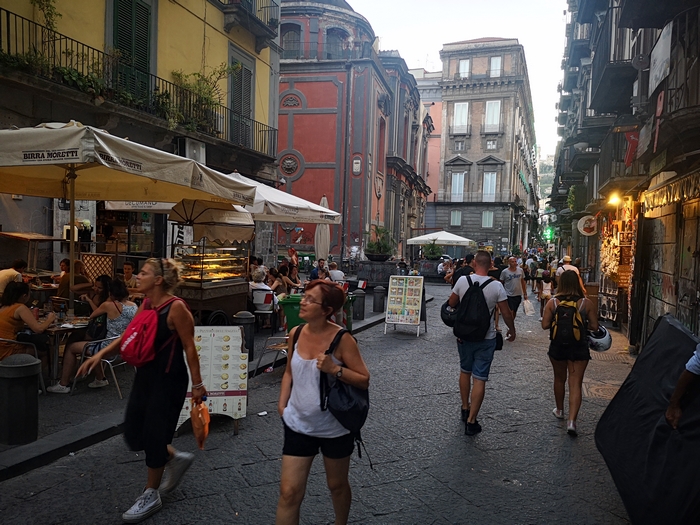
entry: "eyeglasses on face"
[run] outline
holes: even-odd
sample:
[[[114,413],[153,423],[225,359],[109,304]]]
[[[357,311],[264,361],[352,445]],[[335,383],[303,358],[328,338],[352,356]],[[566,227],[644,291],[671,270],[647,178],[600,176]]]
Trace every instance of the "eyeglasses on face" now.
[[[321,302],[313,301],[306,297],[307,296],[302,296],[300,303],[301,302],[308,304],[316,304],[322,306],[323,306],[323,303]]]

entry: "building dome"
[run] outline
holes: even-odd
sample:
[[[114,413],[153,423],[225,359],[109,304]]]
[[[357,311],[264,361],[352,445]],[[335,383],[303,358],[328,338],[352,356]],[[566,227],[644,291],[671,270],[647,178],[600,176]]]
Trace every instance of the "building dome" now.
[[[332,6],[348,10],[354,12],[353,8],[344,0],[310,0],[305,3],[314,4],[319,4]],[[287,3],[293,2],[298,3],[304,3],[297,0],[282,0],[282,4]]]

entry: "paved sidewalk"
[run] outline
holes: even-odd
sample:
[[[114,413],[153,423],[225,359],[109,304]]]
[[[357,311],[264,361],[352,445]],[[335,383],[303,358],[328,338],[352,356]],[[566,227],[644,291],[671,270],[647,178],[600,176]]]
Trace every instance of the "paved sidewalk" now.
[[[363,434],[375,468],[371,471],[366,458],[352,457],[350,476],[353,489],[352,524],[547,524],[551,523],[598,524],[629,524],[625,509],[592,439],[595,425],[611,397],[631,369],[632,361],[623,351],[623,338],[616,337],[615,349],[595,357],[587,370],[585,395],[579,421],[580,437],[568,437],[564,423],[553,417],[552,371],[546,355],[547,337],[534,316],[517,318],[518,339],[496,355],[480,418],[484,431],[475,437],[465,436],[459,419],[458,362],[454,337],[439,320],[439,307],[449,294],[449,287],[432,286],[427,289],[436,299],[428,305],[429,331],[416,339],[414,331],[401,327],[384,335],[381,324],[356,336],[371,373],[371,412]],[[273,523],[278,492],[282,431],[276,408],[281,369],[250,380],[248,417],[241,421],[239,436],[232,435],[233,421],[215,417],[205,451],[198,451],[190,432],[175,439],[175,447],[195,452],[197,460],[179,488],[164,500],[164,509],[146,523],[181,524],[205,522],[213,524],[236,523],[251,525]],[[112,438],[1,484],[0,507],[4,524],[120,523],[120,514],[132,504],[146,479],[142,454],[128,452],[120,436]],[[302,524],[310,525],[332,523],[333,514],[321,461],[315,460],[302,509]]]
[[[126,367],[118,367],[116,373],[124,398],[120,400],[114,385],[99,389],[89,389],[87,385],[91,379],[79,381],[73,396],[53,394],[39,396],[39,438],[36,442],[21,446],[0,445],[0,481],[28,471],[113,436],[121,434],[122,430],[123,414],[132,384],[134,376],[133,370]],[[373,294],[368,293],[365,298],[365,320],[353,320],[353,332],[358,333],[383,321],[384,314],[372,312]],[[262,352],[267,338],[271,335],[268,329],[255,334],[255,352]],[[269,353],[263,356],[259,372],[269,367],[273,362],[275,354]],[[276,366],[282,366],[287,361],[283,358],[278,360]]]

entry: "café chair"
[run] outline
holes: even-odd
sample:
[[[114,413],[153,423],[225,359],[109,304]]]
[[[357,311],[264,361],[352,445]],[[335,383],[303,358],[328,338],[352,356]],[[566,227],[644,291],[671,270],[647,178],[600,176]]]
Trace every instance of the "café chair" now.
[[[103,369],[105,365],[109,367],[113,381],[117,389],[118,395],[121,400],[123,397],[113,368],[127,364],[121,359],[119,352],[115,356],[107,358],[101,360]],[[78,362],[82,363],[86,355],[94,355],[100,348],[102,343],[109,343],[116,339],[116,337],[106,339],[91,341],[85,345]],[[78,377],[76,375],[71,385],[70,395],[73,395]]]
[[[221,310],[216,310],[211,312],[207,318],[205,325],[208,326],[231,326],[231,321],[228,315],[225,311]]]
[[[266,290],[252,290],[255,319],[255,324],[257,328],[259,320],[269,316],[271,328],[271,335],[275,334],[276,315],[274,301],[274,292]]]
[[[256,376],[259,372],[260,366],[263,356],[268,353],[275,352],[276,354],[274,360],[270,366],[274,369],[277,359],[281,353],[284,357],[288,357],[288,336],[272,336],[267,338],[263,349],[258,358],[254,371]]]
[[[0,338],[0,344],[6,344],[21,345],[31,347],[33,350],[33,355],[38,359],[40,359],[38,353],[37,349],[34,343],[21,341],[4,339]],[[40,372],[39,376],[40,386],[42,393],[46,394],[46,389],[43,374]]]

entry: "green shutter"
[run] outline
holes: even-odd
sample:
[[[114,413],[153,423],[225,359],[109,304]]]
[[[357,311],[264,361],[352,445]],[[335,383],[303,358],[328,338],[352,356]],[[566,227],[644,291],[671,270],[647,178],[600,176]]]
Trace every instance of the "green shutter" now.
[[[150,41],[151,9],[149,5],[139,0],[114,0],[114,47],[121,52],[122,62],[130,64],[143,71],[150,71]]]
[[[149,71],[150,67],[150,25],[151,11],[150,6],[140,1],[135,2],[134,19],[134,46],[133,54],[135,67],[143,71]]]
[[[123,61],[128,63],[131,59],[133,46],[133,31],[132,16],[133,12],[132,0],[114,0],[114,40],[113,42],[114,48],[120,51]]]

